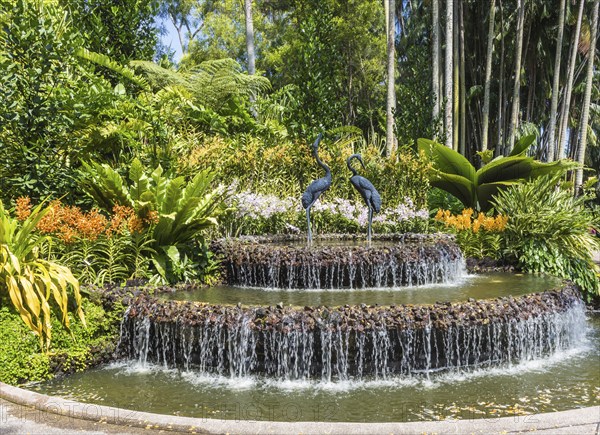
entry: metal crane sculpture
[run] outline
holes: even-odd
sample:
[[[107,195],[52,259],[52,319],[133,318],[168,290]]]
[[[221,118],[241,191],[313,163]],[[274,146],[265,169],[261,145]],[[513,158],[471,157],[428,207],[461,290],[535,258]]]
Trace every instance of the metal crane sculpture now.
[[[372,234],[372,224],[373,212],[379,213],[381,209],[381,196],[372,183],[364,177],[360,176],[351,164],[352,159],[357,159],[364,169],[365,167],[360,154],[354,154],[347,158],[347,165],[352,174],[350,181],[354,187],[360,194],[363,198],[368,208],[368,234],[367,239],[370,243]]]
[[[321,194],[330,188],[332,182],[332,178],[330,168],[319,159],[318,152],[319,143],[322,137],[320,133],[312,146],[313,151],[313,155],[317,162],[325,171],[325,176],[316,180],[311,183],[303,194],[301,199],[303,208],[306,210],[308,229],[308,243],[312,243],[312,236],[310,216],[310,210]]]

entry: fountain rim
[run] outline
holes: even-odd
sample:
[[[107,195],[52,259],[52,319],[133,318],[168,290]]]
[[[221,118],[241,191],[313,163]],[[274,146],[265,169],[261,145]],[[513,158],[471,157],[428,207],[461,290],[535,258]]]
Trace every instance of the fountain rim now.
[[[234,433],[245,434],[268,433],[293,434],[302,432],[309,433],[344,434],[370,434],[390,432],[407,433],[451,432],[464,433],[477,433],[489,431],[490,424],[494,424],[494,431],[519,432],[550,429],[556,431],[561,428],[568,428],[588,426],[589,434],[594,434],[600,422],[600,406],[580,408],[557,412],[482,419],[371,423],[298,421],[294,422],[244,420],[230,420],[186,417],[146,412],[70,400],[55,396],[46,395],[0,382],[0,398],[17,405],[30,407],[46,413],[60,415],[73,419],[101,422],[126,427],[152,428],[157,430],[176,431],[191,433]]]
[[[236,237],[225,237],[213,240],[211,244],[216,245],[225,244],[262,245],[266,245],[289,242],[307,242],[305,234],[274,234],[272,235],[244,235]],[[385,233],[372,235],[372,241],[376,242],[381,241],[386,241],[398,243],[411,243],[424,242],[447,241],[455,241],[456,238],[454,234],[442,232],[422,233],[416,233],[408,232],[406,233]],[[326,233],[313,235],[313,242],[318,241],[362,241],[367,242],[367,238],[365,234],[343,233]],[[298,247],[304,248],[308,245]],[[319,247],[311,246],[314,249]]]
[[[250,317],[255,328],[259,331],[274,325],[282,326],[282,320],[290,315],[293,320],[301,317],[309,321],[309,330],[325,325],[343,330],[360,329],[359,323],[363,324],[364,330],[418,328],[430,327],[444,329],[451,327],[475,327],[487,324],[495,320],[506,321],[507,317],[519,317],[525,319],[549,313],[562,312],[574,306],[578,302],[583,304],[578,287],[566,280],[561,287],[519,296],[510,295],[494,298],[468,300],[459,302],[440,302],[429,304],[368,305],[316,306],[299,307],[279,305],[249,305],[215,304],[196,301],[182,301],[162,299],[156,296],[142,293],[130,298],[125,316],[131,318],[148,317],[159,323],[182,323],[196,325],[210,320],[213,313],[229,316],[243,314]]]

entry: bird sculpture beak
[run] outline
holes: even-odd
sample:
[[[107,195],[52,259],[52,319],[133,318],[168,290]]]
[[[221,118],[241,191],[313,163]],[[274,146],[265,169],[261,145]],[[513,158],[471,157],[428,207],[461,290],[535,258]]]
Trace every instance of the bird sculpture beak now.
[[[360,163],[364,170],[365,169],[366,169],[361,156],[359,155],[358,154],[357,159]]]

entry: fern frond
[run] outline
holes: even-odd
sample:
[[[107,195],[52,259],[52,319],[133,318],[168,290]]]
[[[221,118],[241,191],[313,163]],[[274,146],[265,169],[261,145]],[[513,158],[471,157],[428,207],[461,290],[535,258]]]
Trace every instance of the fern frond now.
[[[85,48],[81,48],[76,51],[76,55],[81,58],[108,69],[127,79],[145,91],[149,91],[150,87],[146,79],[138,75],[131,69],[122,65],[103,54],[94,52]]]
[[[151,85],[155,89],[161,89],[170,86],[176,86],[189,87],[189,83],[185,75],[177,71],[164,68],[154,62],[134,60],[130,62],[130,65],[137,70],[142,72],[147,78]]]

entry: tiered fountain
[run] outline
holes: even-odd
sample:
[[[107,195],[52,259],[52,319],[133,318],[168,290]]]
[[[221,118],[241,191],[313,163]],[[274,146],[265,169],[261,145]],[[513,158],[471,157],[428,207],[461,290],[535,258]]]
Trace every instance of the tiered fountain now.
[[[221,259],[226,286],[153,297],[142,291],[128,303],[118,348],[124,362],[41,387],[44,391],[86,401],[107,403],[125,408],[221,419],[303,421],[395,421],[485,417],[566,409],[600,403],[597,332],[589,327],[577,288],[552,278],[498,274],[467,277],[461,252],[450,237],[442,235],[390,235],[364,239],[351,236],[310,237],[310,207],[331,181],[331,173],[326,168],[326,176],[310,185],[303,198],[309,225],[309,243],[298,237],[248,237],[215,241],[212,248]],[[367,203],[370,219],[380,205],[375,188],[352,169],[352,181]]]
[[[280,304],[265,306],[245,306],[241,297],[238,305],[220,305],[192,302],[166,301],[142,295],[131,303],[122,330],[121,349],[128,358],[203,373],[239,378],[252,375],[265,376],[283,380],[311,380],[333,381],[385,379],[395,376],[411,376],[442,371],[456,372],[471,367],[489,367],[541,358],[567,349],[581,341],[585,331],[585,315],[577,290],[568,285],[555,290],[515,297],[435,303],[430,305],[370,305],[367,296],[361,305],[319,306],[296,306]],[[222,258],[227,283],[234,286],[282,289],[288,292],[309,291],[314,294],[344,290],[343,294],[370,288],[401,293],[404,286],[410,287],[452,283],[460,279],[465,271],[461,252],[449,237],[438,235],[377,237],[371,245],[357,241],[352,245],[336,238],[322,239],[309,248],[296,239],[243,238],[217,241],[213,247]]]

